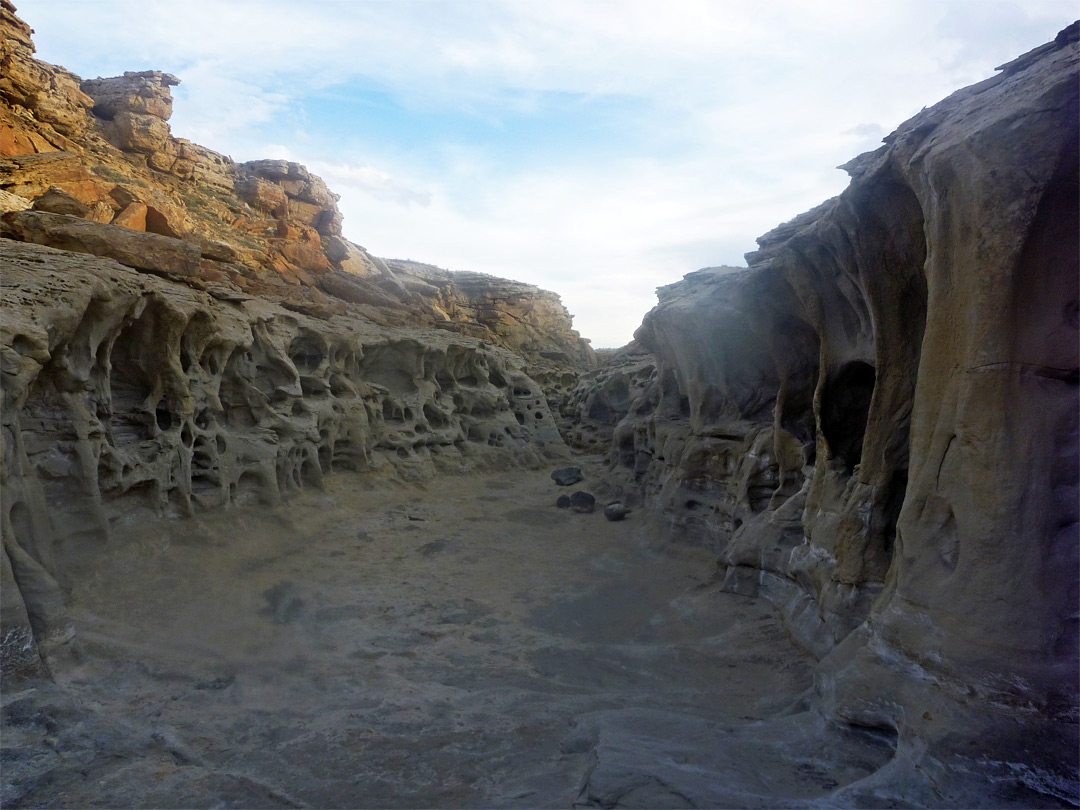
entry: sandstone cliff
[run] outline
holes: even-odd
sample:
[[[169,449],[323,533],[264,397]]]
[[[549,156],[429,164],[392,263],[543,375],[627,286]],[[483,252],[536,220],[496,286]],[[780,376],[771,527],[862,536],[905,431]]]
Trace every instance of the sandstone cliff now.
[[[901,737],[897,756],[873,783],[853,790],[846,801],[921,796],[930,804],[1077,800],[1078,294],[1077,25],[1052,42],[1002,67],[998,76],[956,93],[904,123],[881,147],[846,164],[852,183],[844,193],[762,237],[747,269],[708,268],[665,288],[635,337],[655,355],[656,374],[615,430],[612,460],[628,488],[661,512],[668,532],[717,551],[718,576],[731,591],[766,596],[781,607],[795,636],[820,657],[816,704],[846,723],[894,729]]]
[[[403,285],[386,263],[343,237],[336,195],[302,165],[282,160],[258,160],[241,163],[172,134],[168,123],[172,110],[171,90],[181,79],[160,71],[127,72],[123,76],[83,80],[64,69],[34,59],[31,32],[8,0],[1,0],[0,13],[0,212],[26,210],[79,217],[86,223],[65,226],[61,237],[55,222],[29,214],[5,220],[4,234],[15,239],[113,257],[130,266],[130,242],[121,231],[96,227],[107,224],[187,242],[143,258],[140,269],[179,278],[192,287],[253,295],[277,301],[289,309],[324,319],[350,311],[380,325],[447,325],[489,342],[573,368],[593,362],[590,348],[570,326],[570,316],[554,296],[531,287],[475,274],[456,275],[413,266],[406,274],[421,295]],[[183,262],[154,260],[162,254],[187,253]],[[430,294],[434,277],[444,296]]]
[[[450,272],[434,266],[409,261],[388,260],[387,265],[406,288],[427,300],[433,311],[445,319],[434,323],[438,327],[482,338],[493,333],[501,345],[526,357],[536,366],[555,364],[559,367],[587,367],[595,364],[595,353],[572,327],[572,323],[558,295],[531,285],[478,273]]]
[[[594,357],[555,295],[513,281],[399,265],[403,280],[381,260],[342,237],[336,195],[301,165],[273,159],[241,163],[172,135],[168,124],[177,77],[155,70],[87,80],[33,58],[32,34],[8,0],[0,0],[0,225],[4,316],[0,328],[3,369],[3,657],[6,674],[39,666],[38,649],[68,638],[63,592],[109,537],[111,523],[139,514],[188,515],[194,510],[255,502],[271,504],[337,470],[384,470],[406,478],[494,463],[536,465],[565,451],[537,376],[555,369],[572,377]]]

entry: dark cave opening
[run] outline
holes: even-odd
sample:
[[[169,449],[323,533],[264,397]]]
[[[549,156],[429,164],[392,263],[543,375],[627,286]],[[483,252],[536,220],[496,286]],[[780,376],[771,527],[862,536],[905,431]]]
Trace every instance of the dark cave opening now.
[[[876,379],[874,366],[862,361],[852,361],[843,366],[826,384],[821,398],[820,426],[833,458],[840,460],[848,474],[852,474],[861,457],[868,415]]]

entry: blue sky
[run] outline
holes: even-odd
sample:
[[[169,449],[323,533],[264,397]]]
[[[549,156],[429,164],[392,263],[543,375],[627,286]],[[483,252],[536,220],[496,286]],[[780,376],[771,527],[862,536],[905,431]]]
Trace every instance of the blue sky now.
[[[848,180],[835,166],[870,148],[905,119],[961,87],[991,75],[994,67],[1050,39],[1078,14],[1075,0],[821,0],[811,3],[788,0],[394,0],[187,0],[183,4],[153,0],[22,0],[18,12],[35,30],[38,56],[88,78],[154,68],[178,74],[172,132],[242,160],[278,156],[305,163],[340,194],[347,236],[380,256],[425,261],[450,269],[486,272],[534,283],[561,294],[579,330],[598,347],[625,343],[655,300],[654,289],[702,266],[741,263],[757,236],[843,190]]]

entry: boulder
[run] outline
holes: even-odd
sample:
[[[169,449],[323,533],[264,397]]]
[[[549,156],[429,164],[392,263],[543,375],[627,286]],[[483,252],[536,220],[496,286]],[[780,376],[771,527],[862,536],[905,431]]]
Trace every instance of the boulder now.
[[[584,476],[580,468],[576,466],[570,466],[557,469],[551,473],[551,477],[558,486],[569,486],[584,480]]]
[[[85,253],[112,258],[122,264],[136,269],[179,276],[198,276],[201,252],[198,246],[181,240],[154,234],[136,232],[123,227],[98,223],[67,215],[33,211],[11,211],[0,216],[0,234],[10,238],[79,253]]]
[[[226,263],[234,262],[239,259],[239,253],[236,248],[227,243],[219,241],[198,233],[184,235],[184,239],[191,242],[199,247],[203,259]]]
[[[569,498],[569,506],[574,512],[583,513],[592,513],[595,508],[595,497],[590,493],[583,491],[575,491]]]
[[[34,199],[32,206],[33,210],[51,213],[68,215],[82,218],[86,218],[89,213],[89,208],[75,197],[57,186],[50,186],[48,190]]]
[[[137,231],[146,231],[147,217],[147,206],[141,202],[135,201],[127,205],[116,215],[111,224]]]

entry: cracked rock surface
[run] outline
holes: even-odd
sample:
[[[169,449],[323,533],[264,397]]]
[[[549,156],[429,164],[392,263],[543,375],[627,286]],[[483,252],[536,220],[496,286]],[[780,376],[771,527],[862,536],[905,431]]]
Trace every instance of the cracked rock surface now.
[[[652,527],[553,508],[553,482],[543,471],[445,476],[409,488],[371,473],[332,476],[322,491],[304,491],[284,511],[245,507],[183,521],[149,521],[121,527],[72,592],[72,614],[80,633],[52,660],[57,686],[5,692],[5,806],[528,807],[573,805],[682,806],[682,794],[709,803],[731,795],[811,799],[874,771],[892,752],[887,734],[856,741],[819,727],[773,736],[753,733],[755,767],[772,774],[769,758],[802,752],[784,772],[722,788],[724,761],[752,743],[730,731],[789,707],[810,684],[813,659],[791,640],[770,604],[721,591],[711,579],[711,557],[701,549],[657,546]],[[703,740],[728,740],[729,753],[704,754]],[[674,761],[656,753],[664,738],[679,739]]]

